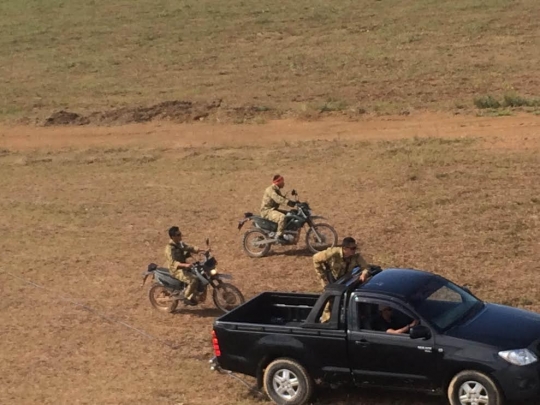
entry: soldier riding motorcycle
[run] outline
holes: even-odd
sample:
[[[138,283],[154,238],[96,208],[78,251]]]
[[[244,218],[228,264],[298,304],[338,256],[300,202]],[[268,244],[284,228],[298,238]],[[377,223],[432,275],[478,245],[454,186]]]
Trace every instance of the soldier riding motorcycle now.
[[[209,286],[213,289],[212,294],[213,301],[217,308],[224,312],[228,312],[245,302],[243,295],[238,288],[231,284],[222,281],[233,277],[229,275],[218,273],[216,269],[217,261],[211,254],[209,246],[209,240],[206,239],[207,250],[202,255],[202,259],[192,264],[190,268],[191,273],[196,276],[199,281],[197,290],[195,294],[195,298],[198,304],[206,302],[207,292]],[[151,277],[155,280],[148,293],[150,302],[154,308],[162,312],[175,312],[179,302],[184,302],[184,294],[187,284],[172,276],[168,269],[163,267],[159,267],[154,263],[150,263],[146,272],[143,273],[143,287],[148,277]]]
[[[247,221],[252,221],[253,228],[244,233],[243,240],[243,248],[247,255],[251,257],[264,257],[270,252],[271,246],[275,244],[284,245],[296,245],[299,241],[302,228],[307,225],[309,229],[307,231],[305,239],[306,244],[310,251],[314,253],[324,250],[330,247],[336,246],[338,237],[337,233],[333,227],[325,223],[315,223],[314,221],[318,219],[324,219],[324,217],[312,215],[312,212],[308,203],[299,201],[297,192],[292,189],[292,195],[297,198],[295,208],[288,211],[280,210],[285,216],[285,225],[282,238],[278,238],[276,234],[277,230],[277,223],[253,214],[249,212],[244,214],[244,218],[239,221],[238,227],[239,231]]]

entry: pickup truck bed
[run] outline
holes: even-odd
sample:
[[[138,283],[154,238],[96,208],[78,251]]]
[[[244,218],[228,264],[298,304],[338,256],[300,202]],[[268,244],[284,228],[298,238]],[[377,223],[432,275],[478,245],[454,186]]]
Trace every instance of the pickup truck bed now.
[[[319,294],[302,294],[265,292],[255,297],[237,309],[225,315],[220,318],[220,323],[235,323],[238,328],[245,328],[249,323],[249,330],[253,330],[253,328],[263,328],[269,325],[298,326],[305,322],[312,309],[319,298]]]
[[[347,335],[345,323],[338,322],[346,285],[334,285],[327,288],[323,294],[307,294],[272,292],[263,292],[239,307],[217,319],[214,324],[214,336],[216,344],[227,354],[219,358],[219,366],[224,369],[257,377],[262,382],[262,371],[276,357],[290,357],[299,360],[309,371],[313,378],[322,377],[326,380],[330,381],[337,377],[342,380],[344,376],[348,379],[350,372],[347,353]],[[332,314],[329,322],[320,323],[320,317],[327,302],[332,302]]]

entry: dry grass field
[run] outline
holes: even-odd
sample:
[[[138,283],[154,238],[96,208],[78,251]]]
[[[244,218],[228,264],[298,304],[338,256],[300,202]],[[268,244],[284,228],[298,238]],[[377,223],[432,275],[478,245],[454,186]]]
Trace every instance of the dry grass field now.
[[[327,121],[307,123],[280,121],[258,126],[145,124],[110,128],[97,127],[53,128],[4,127],[0,128],[0,269],[2,343],[0,353],[0,404],[265,404],[234,379],[211,372],[206,361],[211,357],[210,330],[216,312],[210,304],[164,316],[151,309],[145,289],[140,287],[140,274],[151,260],[161,263],[167,227],[179,223],[188,241],[200,245],[209,236],[222,271],[234,274],[235,282],[248,298],[264,290],[316,291],[318,287],[310,260],[303,249],[278,249],[268,259],[250,259],[242,253],[236,223],[244,211],[257,209],[262,191],[275,171],[285,175],[288,189],[295,187],[319,214],[326,215],[342,237],[350,234],[361,240],[362,250],[369,260],[385,266],[408,266],[437,272],[468,286],[482,299],[540,311],[540,180],[540,121],[530,116],[483,118],[428,115],[417,118],[373,119],[358,123]],[[444,404],[442,399],[397,393],[321,391],[316,404]],[[36,283],[44,289],[30,285],[14,276]]]
[[[267,404],[234,379],[211,372],[206,361],[213,356],[209,331],[217,313],[210,303],[163,316],[152,309],[140,277],[149,262],[162,263],[168,227],[179,224],[188,242],[201,245],[208,236],[222,272],[231,273],[247,299],[265,290],[318,291],[309,254],[303,249],[275,249],[270,257],[256,260],[243,255],[236,226],[244,211],[257,211],[263,191],[276,172],[286,176],[288,190],[293,188],[336,228],[340,237],[356,236],[367,259],[382,266],[411,267],[437,272],[471,288],[480,298],[540,312],[540,7],[538,0],[334,0],[230,1],[205,0],[1,0],[0,13],[0,404],[157,404],[178,405]],[[315,404],[405,405],[445,403],[444,399],[399,393],[321,390]]]
[[[174,100],[204,104],[202,110],[210,113],[209,119],[235,122],[262,121],[281,116],[316,117],[321,114],[343,114],[355,119],[365,114],[410,113],[427,110],[476,111],[474,101],[491,95],[501,101],[504,95],[509,96],[506,105],[538,112],[540,97],[539,67],[540,63],[540,3],[536,0],[356,0],[336,0],[329,2],[317,0],[248,1],[188,0],[45,0],[3,0],[0,4],[0,120],[42,121],[58,110],[68,110],[85,115],[98,112],[93,121],[126,121],[125,111],[107,114],[114,109],[147,107]],[[502,115],[511,113],[511,108],[477,110],[482,114]],[[187,120],[183,114],[172,114],[175,120]],[[493,102],[480,102],[483,107],[495,106]]]

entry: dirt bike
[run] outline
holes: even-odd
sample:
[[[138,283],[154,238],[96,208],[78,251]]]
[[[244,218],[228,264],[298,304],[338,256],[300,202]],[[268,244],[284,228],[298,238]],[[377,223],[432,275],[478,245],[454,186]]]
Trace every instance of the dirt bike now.
[[[244,233],[242,242],[244,250],[249,257],[264,257],[270,252],[271,246],[276,244],[283,245],[295,245],[299,242],[302,228],[307,225],[309,229],[306,232],[305,242],[310,251],[314,253],[324,250],[330,247],[336,246],[338,239],[337,233],[333,227],[325,223],[316,223],[313,221],[326,218],[313,215],[310,207],[307,202],[300,202],[296,191],[292,189],[292,195],[296,197],[296,208],[286,211],[278,210],[285,214],[285,228],[282,238],[276,238],[277,225],[276,223],[255,215],[249,212],[244,214],[244,218],[239,221],[238,226],[238,230],[242,229],[245,222],[252,221],[253,227]]]
[[[217,308],[224,312],[228,312],[245,302],[243,295],[238,288],[231,284],[222,281],[233,277],[231,275],[218,273],[216,268],[217,264],[217,260],[212,256],[209,246],[209,240],[206,239],[207,250],[201,254],[203,257],[200,261],[194,262],[189,270],[199,279],[198,288],[194,297],[198,304],[205,302],[209,285],[213,289],[212,294],[213,301]],[[143,279],[142,286],[144,286],[147,278],[151,276],[155,280],[148,293],[150,302],[154,308],[162,312],[172,312],[176,310],[179,302],[184,302],[184,291],[187,286],[187,284],[172,276],[167,268],[160,268],[154,262],[148,265],[147,271],[143,273]]]

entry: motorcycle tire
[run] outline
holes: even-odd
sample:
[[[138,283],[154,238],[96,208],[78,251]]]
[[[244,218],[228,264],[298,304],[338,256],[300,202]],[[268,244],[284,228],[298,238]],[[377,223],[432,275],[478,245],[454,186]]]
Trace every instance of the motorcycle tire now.
[[[178,300],[172,299],[170,291],[163,286],[157,283],[153,284],[148,293],[150,302],[153,307],[157,310],[164,313],[170,313],[175,311],[178,305]]]
[[[226,313],[237,307],[245,302],[245,299],[239,289],[233,285],[229,283],[220,283],[214,288],[212,296],[214,303],[218,309],[225,313]]]
[[[254,258],[258,258],[266,256],[269,252],[271,248],[271,244],[266,244],[261,247],[254,246],[252,242],[259,242],[267,239],[266,235],[260,230],[255,229],[246,232],[243,237],[242,244],[244,252],[249,256]]]
[[[323,223],[317,223],[308,229],[305,240],[306,244],[308,248],[312,253],[316,253],[324,250],[328,248],[336,246],[338,242],[338,237],[337,233],[333,227],[327,224]],[[322,236],[322,240],[317,240],[318,238],[315,232],[316,231]]]

